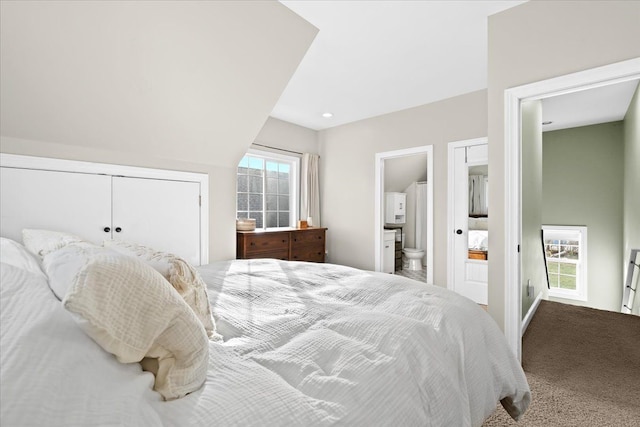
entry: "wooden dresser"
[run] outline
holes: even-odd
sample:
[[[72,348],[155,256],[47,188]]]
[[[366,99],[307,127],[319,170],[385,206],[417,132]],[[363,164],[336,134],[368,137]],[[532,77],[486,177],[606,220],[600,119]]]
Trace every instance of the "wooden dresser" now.
[[[295,261],[325,262],[325,240],[326,228],[312,227],[305,229],[288,228],[284,229],[245,231],[237,231],[237,246],[236,259],[272,258]]]

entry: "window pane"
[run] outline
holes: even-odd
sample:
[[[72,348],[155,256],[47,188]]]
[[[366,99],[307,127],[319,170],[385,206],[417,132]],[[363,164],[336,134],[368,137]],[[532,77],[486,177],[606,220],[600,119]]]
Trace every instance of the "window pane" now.
[[[263,192],[262,183],[262,177],[260,176],[250,176],[249,179],[249,192],[256,193],[261,193]]]
[[[549,279],[550,285],[552,288],[558,288],[559,286],[559,278],[558,274],[554,274],[550,273],[549,275]]]
[[[290,211],[293,207],[290,199],[291,179],[297,179],[292,173],[294,169],[289,161],[269,156],[266,152],[264,156],[260,154],[244,156],[238,165],[237,178],[237,218],[245,216],[256,219],[256,228],[275,227],[290,227]]]
[[[282,175],[283,173],[288,175],[290,172],[290,165],[285,163],[280,163],[279,165],[279,169],[278,169],[281,174],[280,177],[283,178],[284,176]]]
[[[256,228],[262,228],[264,227],[263,222],[263,216],[262,212],[250,212],[249,217],[250,218],[256,219]]]
[[[254,175],[262,175],[262,173],[264,166],[264,160],[260,158],[250,157],[249,158],[249,168],[250,168],[249,172]]]
[[[288,195],[289,193],[289,182],[288,178],[286,179],[279,179],[278,182],[278,190],[279,194],[286,195],[284,194]]]
[[[262,205],[262,200],[263,202],[262,195],[260,194],[250,194],[249,197],[249,210],[252,211],[262,211],[263,206]]]
[[[267,194],[265,199],[266,203],[265,207],[267,211],[275,211],[278,209],[277,202],[277,196]]]
[[[549,296],[582,300],[586,300],[586,277],[582,277],[586,267],[586,245],[587,231],[586,227],[572,226],[561,226],[557,228],[550,226],[544,226],[544,244],[548,270],[550,286],[555,293]]]
[[[278,226],[281,227],[286,227],[290,226],[289,221],[289,212],[286,212],[280,211],[278,215],[279,219],[279,223]]]
[[[277,212],[268,212],[266,213],[267,225],[265,226],[270,227],[278,227],[277,220]]]
[[[248,176],[244,175],[238,175],[237,178],[237,191],[240,192],[248,192]]]
[[[278,204],[278,209],[281,211],[289,211],[289,197],[287,196],[278,196],[279,203]]]
[[[267,178],[266,185],[266,193],[269,194],[277,194],[278,190],[277,185],[278,187],[278,180],[274,178]]]
[[[564,289],[572,290],[576,290],[576,277],[574,276],[568,276],[560,275],[559,278],[559,288]]]
[[[248,195],[246,194],[240,194],[240,192],[237,196],[237,211],[247,211],[248,209]]]
[[[269,177],[277,178],[278,176],[278,163],[273,161],[267,161],[266,164],[266,176]]]

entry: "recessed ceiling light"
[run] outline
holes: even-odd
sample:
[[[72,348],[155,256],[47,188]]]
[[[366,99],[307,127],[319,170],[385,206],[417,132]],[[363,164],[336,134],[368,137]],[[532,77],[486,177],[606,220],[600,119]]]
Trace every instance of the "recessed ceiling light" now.
[[[553,121],[546,121],[542,122],[542,125],[548,125],[553,123]]]
[[[326,112],[322,114],[322,117],[326,118],[330,118],[333,117],[333,114],[329,112]]]

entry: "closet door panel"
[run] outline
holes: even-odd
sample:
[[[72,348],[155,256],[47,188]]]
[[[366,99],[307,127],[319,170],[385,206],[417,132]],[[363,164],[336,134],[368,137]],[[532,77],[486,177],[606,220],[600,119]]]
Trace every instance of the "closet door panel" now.
[[[111,177],[103,175],[2,167],[0,179],[0,219],[1,235],[22,242],[22,228],[32,228],[68,232],[98,244],[112,235],[110,231],[104,232],[105,228],[111,229]]]
[[[122,177],[113,177],[112,195],[113,223],[113,238],[138,243],[159,250],[174,253],[194,265],[200,265],[200,207],[199,203],[200,183],[179,181]]]

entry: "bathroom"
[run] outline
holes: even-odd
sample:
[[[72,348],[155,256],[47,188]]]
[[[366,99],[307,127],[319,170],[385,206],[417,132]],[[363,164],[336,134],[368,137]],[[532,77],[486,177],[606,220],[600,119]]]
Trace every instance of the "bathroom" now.
[[[383,241],[385,254],[383,261],[383,271],[425,282],[427,273],[428,221],[428,197],[429,187],[427,183],[427,154],[423,153],[409,156],[387,159],[384,163],[384,230],[385,236]]]

